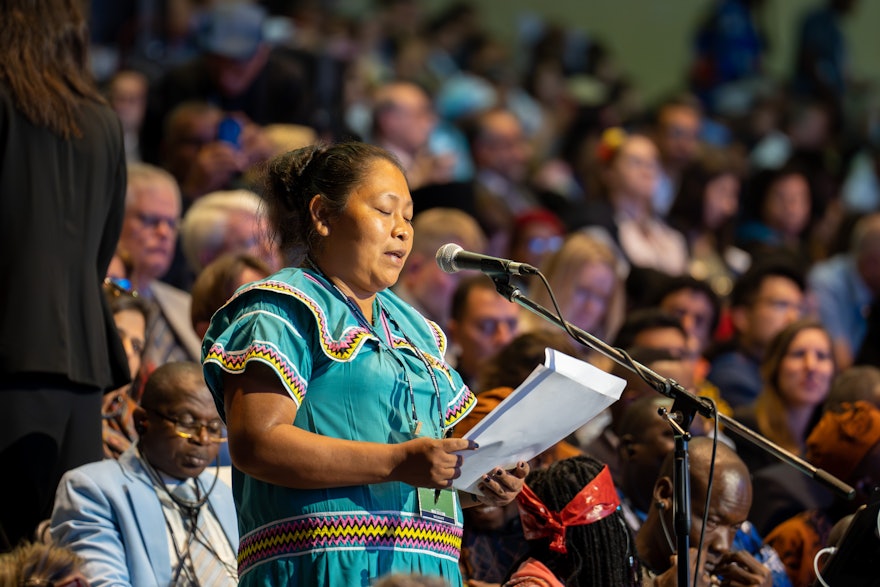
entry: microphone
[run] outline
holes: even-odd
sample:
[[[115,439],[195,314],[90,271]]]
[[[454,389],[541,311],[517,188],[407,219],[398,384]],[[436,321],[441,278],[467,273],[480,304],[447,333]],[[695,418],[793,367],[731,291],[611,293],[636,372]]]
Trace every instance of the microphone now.
[[[528,264],[490,256],[463,250],[461,246],[454,243],[449,243],[440,247],[436,254],[436,261],[441,270],[447,273],[453,273],[463,270],[472,270],[479,271],[490,276],[497,275],[533,275],[538,274],[538,269]]]

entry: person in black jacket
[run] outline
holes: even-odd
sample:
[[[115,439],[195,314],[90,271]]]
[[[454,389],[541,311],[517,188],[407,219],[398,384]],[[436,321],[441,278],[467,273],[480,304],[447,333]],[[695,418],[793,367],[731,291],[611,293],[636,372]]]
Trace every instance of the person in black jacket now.
[[[102,458],[100,409],[103,391],[123,386],[129,378],[126,357],[100,287],[120,233],[126,183],[125,159],[120,121],[98,93],[87,71],[87,25],[77,0],[4,0],[0,5],[0,123],[0,272],[4,279],[0,292],[0,476],[0,549],[9,549],[22,538],[30,537],[39,521],[48,517],[59,477],[68,469]]]
[[[315,108],[311,81],[315,80],[313,58],[288,49],[271,47],[263,32],[267,15],[263,8],[253,3],[236,1],[219,3],[206,11],[197,36],[199,54],[191,60],[170,69],[151,83],[141,138],[144,162],[160,164],[162,140],[167,132],[166,125],[170,114],[177,106],[190,101],[208,102],[229,113],[235,113],[243,124],[252,123],[263,126],[273,123],[314,124],[313,116]]]

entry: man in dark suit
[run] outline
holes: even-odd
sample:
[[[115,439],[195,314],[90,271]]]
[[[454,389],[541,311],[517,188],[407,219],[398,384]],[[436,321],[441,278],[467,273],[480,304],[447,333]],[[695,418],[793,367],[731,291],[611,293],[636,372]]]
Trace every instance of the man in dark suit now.
[[[255,124],[290,123],[311,125],[314,108],[311,85],[307,82],[308,62],[289,51],[275,50],[266,42],[263,31],[266,19],[265,9],[255,4],[243,2],[223,2],[207,10],[196,40],[202,53],[191,61],[169,70],[151,86],[141,140],[144,160],[155,164],[159,163],[159,150],[166,117],[179,103],[195,100],[209,102],[224,111],[239,113]]]

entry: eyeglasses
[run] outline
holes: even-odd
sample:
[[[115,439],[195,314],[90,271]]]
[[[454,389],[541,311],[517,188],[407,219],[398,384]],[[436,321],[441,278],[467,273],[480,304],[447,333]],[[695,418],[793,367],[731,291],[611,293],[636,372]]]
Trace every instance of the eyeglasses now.
[[[590,301],[598,305],[606,306],[610,301],[610,294],[593,290],[588,287],[575,286],[575,287],[572,293],[572,299],[581,302],[586,302]]]
[[[527,247],[530,253],[535,254],[553,253],[560,249],[564,239],[560,236],[554,236],[550,237],[534,237],[527,240]]]
[[[761,297],[756,300],[756,302],[765,304],[770,307],[773,311],[780,312],[788,312],[793,311],[800,315],[804,315],[807,310],[806,304],[778,298],[768,297]]]
[[[134,297],[138,297],[138,293],[135,289],[134,291],[132,281],[126,278],[106,277],[103,282],[106,292],[114,296],[129,295]]]
[[[174,424],[176,435],[187,440],[201,440],[203,429],[207,431],[207,438],[209,442],[216,443],[223,443],[228,441],[226,428],[220,420],[214,420],[207,422],[200,422],[187,415],[181,418],[175,418],[153,409],[147,410],[157,415],[167,421]]]
[[[506,327],[508,332],[515,333],[518,327],[518,319],[514,318],[505,319],[489,318],[477,320],[474,323],[476,328],[482,336],[491,336],[498,332],[502,327]]]
[[[179,220],[175,218],[171,218],[163,216],[136,212],[134,215],[145,228],[156,229],[162,224],[166,224],[170,231],[177,231],[179,224]]]

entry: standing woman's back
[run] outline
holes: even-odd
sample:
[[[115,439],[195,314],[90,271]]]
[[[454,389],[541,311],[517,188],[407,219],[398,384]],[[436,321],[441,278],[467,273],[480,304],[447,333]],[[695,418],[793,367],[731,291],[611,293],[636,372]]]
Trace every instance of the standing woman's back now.
[[[101,292],[101,283],[119,238],[125,197],[125,163],[120,123],[93,85],[87,67],[88,35],[79,0],[4,0],[0,5],[0,158],[0,308],[0,472],[16,482],[2,484],[0,503],[8,504],[0,512],[0,550],[30,534],[33,524],[48,516],[57,480],[66,469],[101,458],[100,429],[100,392],[124,384],[128,375],[123,351]]]

